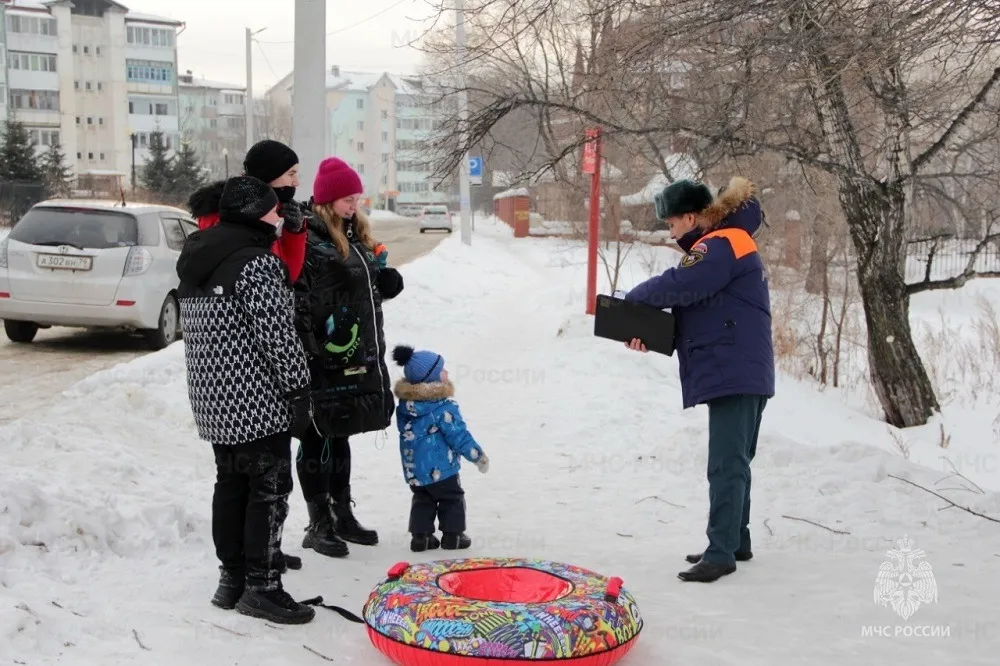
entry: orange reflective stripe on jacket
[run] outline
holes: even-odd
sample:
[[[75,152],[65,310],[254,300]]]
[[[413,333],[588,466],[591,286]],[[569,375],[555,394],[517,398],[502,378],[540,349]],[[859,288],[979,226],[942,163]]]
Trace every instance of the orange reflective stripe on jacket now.
[[[751,236],[745,231],[741,229],[727,228],[717,230],[709,233],[699,238],[696,244],[711,238],[724,238],[728,240],[733,250],[736,259],[740,259],[745,256],[758,252],[757,245]]]

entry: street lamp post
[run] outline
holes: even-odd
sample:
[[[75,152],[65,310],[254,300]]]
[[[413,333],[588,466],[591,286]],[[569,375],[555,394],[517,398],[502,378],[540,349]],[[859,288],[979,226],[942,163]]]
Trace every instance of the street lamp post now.
[[[136,162],[135,157],[137,142],[137,134],[133,131],[130,135],[131,145],[131,185],[134,194],[136,187]]]
[[[225,164],[225,174],[227,181],[229,177],[228,149],[224,147],[222,153],[224,158]]]

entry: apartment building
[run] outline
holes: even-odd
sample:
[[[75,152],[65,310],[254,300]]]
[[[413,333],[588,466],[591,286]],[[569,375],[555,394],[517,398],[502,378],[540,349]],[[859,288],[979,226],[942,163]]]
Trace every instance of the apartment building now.
[[[131,12],[122,4],[108,0],[6,0],[5,25],[8,114],[14,115],[25,124],[42,152],[52,143],[60,143],[70,166],[78,176],[110,177],[123,176],[128,180],[134,166],[140,168],[148,155],[149,135],[156,130],[164,133],[168,147],[175,147],[179,138],[176,34],[183,24],[176,20]]]
[[[241,172],[246,150],[246,91],[244,86],[195,78],[190,70],[179,76],[180,134],[183,140],[192,142],[205,167],[211,172],[213,178],[222,178]]]
[[[381,208],[418,211],[421,206],[432,203],[452,203],[458,200],[451,191],[436,192],[427,181],[425,136],[435,125],[432,108],[420,106],[427,101],[419,79],[386,73],[349,71],[333,66],[327,73],[327,120],[328,124],[326,154],[340,157],[354,168],[362,179],[370,205]],[[270,105],[291,107],[294,75],[290,73],[266,93]]]

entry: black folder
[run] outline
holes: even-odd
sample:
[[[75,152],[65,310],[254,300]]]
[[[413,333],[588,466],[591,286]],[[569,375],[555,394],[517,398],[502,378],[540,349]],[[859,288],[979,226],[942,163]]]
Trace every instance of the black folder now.
[[[674,314],[642,304],[630,302],[613,296],[598,295],[596,301],[596,313],[594,327],[595,336],[626,343],[636,338],[640,339],[648,350],[670,356],[674,355],[675,319]]]

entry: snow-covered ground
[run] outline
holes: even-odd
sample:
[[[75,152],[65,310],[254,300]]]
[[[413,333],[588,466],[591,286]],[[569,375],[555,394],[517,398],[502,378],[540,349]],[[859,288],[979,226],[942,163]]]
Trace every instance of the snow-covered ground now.
[[[403,267],[407,291],[385,307],[387,342],[432,349],[445,356],[468,425],[493,460],[489,474],[463,469],[474,555],[525,556],[565,561],[622,578],[639,603],[646,625],[636,648],[622,664],[767,665],[804,662],[815,664],[996,664],[1000,637],[996,600],[1000,578],[1000,525],[958,509],[905,481],[915,482],[979,513],[1000,518],[1000,450],[987,413],[954,431],[946,452],[938,444],[935,426],[895,433],[831,393],[783,376],[765,415],[754,473],[754,559],[712,586],[677,581],[684,554],[703,548],[707,507],[705,407],[682,411],[675,358],[638,354],[592,335],[592,323],[584,314],[585,250],[562,239],[512,239],[509,228],[479,219],[471,248],[447,237],[434,252]],[[278,628],[209,605],[217,576],[209,523],[214,466],[209,445],[196,439],[186,396],[181,344],[83,380],[43,417],[0,427],[0,662],[24,664],[328,663],[386,665],[360,628],[323,609],[309,626]],[[306,516],[296,480],[285,550],[304,556],[304,569],[286,574],[285,585],[298,599],[318,595],[359,612],[369,591],[395,562],[442,558],[441,551],[416,555],[407,550],[406,523],[410,493],[402,479],[395,431],[353,438],[356,511],[362,522],[379,529],[383,543],[373,548],[354,546],[347,560],[330,560],[298,548]],[[939,595],[907,618],[872,601],[878,572],[888,549],[906,536],[925,552]],[[623,271],[623,289],[677,260],[666,247],[661,255],[636,252]],[[956,459],[966,480],[943,471],[942,452]],[[909,461],[902,458],[895,438],[907,442]]]

